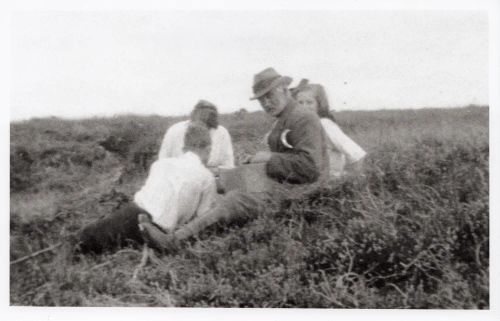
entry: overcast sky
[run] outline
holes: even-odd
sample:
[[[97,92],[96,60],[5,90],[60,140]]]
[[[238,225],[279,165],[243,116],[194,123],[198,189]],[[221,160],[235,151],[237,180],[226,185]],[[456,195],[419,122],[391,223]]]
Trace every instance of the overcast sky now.
[[[200,98],[214,102],[221,112],[231,112],[243,107],[254,111],[260,108],[257,102],[250,100],[253,74],[271,65],[280,73],[294,78],[293,86],[302,78],[325,85],[333,110],[344,110],[462,106],[469,104],[488,104],[488,14],[480,11],[257,11],[69,12],[53,12],[16,13],[12,18],[12,47],[11,120],[45,116],[75,117],[105,116],[128,113],[170,115],[186,115]]]

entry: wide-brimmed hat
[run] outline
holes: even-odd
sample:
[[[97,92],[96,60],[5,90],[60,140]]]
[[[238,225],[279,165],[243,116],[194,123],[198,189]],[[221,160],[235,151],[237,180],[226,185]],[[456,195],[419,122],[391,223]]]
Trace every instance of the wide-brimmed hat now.
[[[254,100],[264,95],[272,89],[281,84],[285,84],[287,86],[292,82],[292,78],[287,76],[282,76],[273,69],[275,68],[267,68],[262,71],[258,73],[254,76],[253,88],[254,96],[249,99]]]

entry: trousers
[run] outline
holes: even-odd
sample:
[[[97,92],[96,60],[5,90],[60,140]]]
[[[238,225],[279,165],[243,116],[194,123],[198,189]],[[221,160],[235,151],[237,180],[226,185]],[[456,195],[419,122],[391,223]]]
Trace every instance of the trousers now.
[[[138,226],[138,214],[143,213],[151,217],[151,215],[134,203],[129,202],[107,216],[85,226],[78,235],[77,248],[81,253],[95,253],[97,254],[122,247],[133,245],[140,245],[144,244],[143,238]]]
[[[326,172],[317,182],[309,184],[290,184],[274,182],[263,192],[250,192],[245,190],[237,189],[232,190],[227,193],[218,200],[217,205],[202,216],[196,217],[191,221],[178,229],[174,233],[176,239],[181,240],[185,239],[198,233],[210,225],[220,222],[227,223],[245,221],[256,217],[267,209],[275,209],[279,207],[283,201],[288,200],[299,199],[308,194],[321,188],[326,186],[328,180],[328,176]]]
[[[195,218],[175,231],[174,233],[176,240],[182,240],[194,235],[211,225],[217,223],[235,223],[244,222],[254,218],[266,208],[266,203],[270,198],[270,193],[250,193],[237,190],[232,190],[219,199],[216,206],[203,215]]]
[[[198,216],[174,231],[174,239],[181,240],[191,237],[211,225],[218,223],[242,223],[255,218],[262,212],[279,207],[282,201],[286,199],[301,197],[306,191],[310,191],[312,187],[307,187],[279,188],[264,192],[249,192],[241,190],[232,190],[219,199],[215,207],[202,215]],[[138,216],[142,213],[146,214],[152,219],[151,215],[131,202],[102,219],[88,225],[81,231],[79,239],[79,247],[81,252],[86,253],[90,252],[98,253],[134,244],[142,245],[145,241],[138,225]],[[160,231],[165,232],[163,228],[153,222]]]

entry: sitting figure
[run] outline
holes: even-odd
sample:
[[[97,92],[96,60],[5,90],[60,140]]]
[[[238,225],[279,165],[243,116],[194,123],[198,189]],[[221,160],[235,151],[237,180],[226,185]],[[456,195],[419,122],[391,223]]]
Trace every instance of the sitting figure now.
[[[139,218],[146,219],[158,229],[166,233],[170,232],[197,217],[203,217],[214,205],[216,198],[216,185],[214,175],[204,166],[208,161],[211,145],[209,130],[204,124],[195,121],[189,123],[184,132],[182,154],[176,157],[160,158],[152,164],[147,179],[141,189],[135,194],[133,202],[126,204],[115,212],[100,220],[86,226],[78,235],[79,248],[81,252],[86,253],[90,252],[97,253],[132,244],[144,244],[144,237],[139,227]]]
[[[318,114],[322,125],[328,137],[328,149],[330,164],[330,174],[331,178],[336,178],[341,177],[344,173],[344,167],[349,166],[355,171],[359,171],[362,163],[361,160],[365,157],[366,153],[361,147],[342,131],[342,129],[338,126],[334,117],[331,113],[326,93],[322,85],[316,84],[308,84],[307,80],[302,80],[298,86],[291,90],[299,105],[312,111]]]
[[[218,112],[216,106],[209,102],[201,99],[195,106],[190,117],[192,119],[173,124],[165,133],[159,152],[159,159],[180,156],[183,152],[183,142],[185,133],[190,123],[194,121],[199,121],[205,124],[209,129],[209,134],[212,142],[212,146],[207,165],[210,168],[216,169],[217,167],[234,168],[234,159],[232,143],[230,135],[226,128],[218,124]]]

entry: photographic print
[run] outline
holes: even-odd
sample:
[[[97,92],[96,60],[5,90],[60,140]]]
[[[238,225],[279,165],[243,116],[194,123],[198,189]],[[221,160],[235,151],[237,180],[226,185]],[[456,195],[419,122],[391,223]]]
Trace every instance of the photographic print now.
[[[291,10],[272,10],[16,11],[11,14],[10,192],[10,306],[55,307],[311,308],[318,309],[490,309],[489,138],[489,11],[485,10]]]

